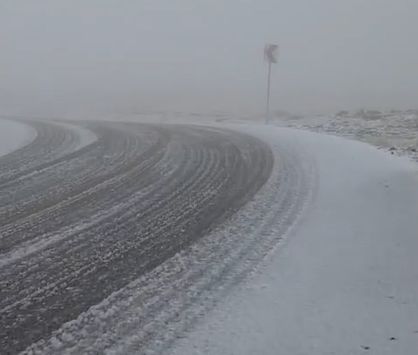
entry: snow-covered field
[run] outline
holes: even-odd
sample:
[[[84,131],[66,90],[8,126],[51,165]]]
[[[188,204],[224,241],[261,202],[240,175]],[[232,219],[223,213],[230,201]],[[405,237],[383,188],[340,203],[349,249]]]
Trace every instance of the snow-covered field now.
[[[18,122],[8,120],[0,119],[0,156],[5,155],[17,149],[18,149],[34,140],[36,136],[36,131],[30,127]]]

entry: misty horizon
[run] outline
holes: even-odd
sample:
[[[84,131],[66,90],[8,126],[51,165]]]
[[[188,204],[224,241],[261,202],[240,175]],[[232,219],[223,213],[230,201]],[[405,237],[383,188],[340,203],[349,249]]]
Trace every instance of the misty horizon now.
[[[268,41],[280,45],[279,61],[273,68],[271,109],[302,113],[334,112],[343,109],[398,109],[417,108],[416,99],[418,88],[418,49],[414,42],[418,27],[415,16],[418,11],[418,2],[405,0],[398,1],[380,0],[337,2],[329,0],[307,1],[250,1],[199,1],[193,0],[157,1],[74,0],[70,1],[39,0],[35,1],[0,1],[0,114],[76,116],[94,114],[129,114],[151,110],[206,111],[221,111],[250,114],[263,113],[265,98],[266,65],[263,60],[263,47]]]

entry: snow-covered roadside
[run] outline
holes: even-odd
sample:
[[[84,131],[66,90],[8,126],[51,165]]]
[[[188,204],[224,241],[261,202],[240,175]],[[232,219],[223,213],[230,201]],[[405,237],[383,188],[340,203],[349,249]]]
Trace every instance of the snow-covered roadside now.
[[[0,156],[5,155],[26,145],[33,141],[36,137],[36,131],[32,128],[28,126],[18,122],[0,119]]]
[[[412,163],[386,154],[368,145],[335,137],[282,128],[242,125],[241,129],[264,138],[273,144],[278,141],[296,149],[304,149],[314,156],[318,168],[319,188],[311,209],[290,238],[272,254],[266,264],[248,283],[237,289],[186,337],[177,342],[172,354],[342,354],[391,354],[416,355],[418,347],[418,211],[418,168]]]
[[[398,111],[388,111],[386,112],[361,110],[356,112],[351,112],[343,111],[335,115],[303,116],[281,116],[273,120],[273,124],[285,127],[299,128],[316,132],[325,133],[346,137],[369,143],[389,152],[394,155],[407,156],[418,162],[418,110]]]

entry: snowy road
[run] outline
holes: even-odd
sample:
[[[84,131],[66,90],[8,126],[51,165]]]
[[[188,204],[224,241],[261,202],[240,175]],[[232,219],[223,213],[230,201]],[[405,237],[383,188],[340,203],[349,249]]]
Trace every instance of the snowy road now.
[[[60,123],[31,122],[39,134],[32,143],[0,159],[0,353],[78,354],[82,353],[131,354],[361,354],[365,351],[377,354],[413,354],[418,345],[418,260],[415,256],[418,246],[418,171],[415,165],[389,156],[367,145],[333,137],[280,128],[241,124],[217,126],[161,125],[125,123]]]
[[[77,318],[80,314],[159,265],[200,238],[208,231],[226,219],[252,197],[270,176],[273,160],[270,149],[262,141],[236,132],[189,126],[156,126],[140,124],[102,123],[82,123],[82,128],[67,124],[31,122],[38,134],[32,143],[1,158],[0,190],[0,352],[9,354],[21,351],[35,342],[46,339],[63,324]]]

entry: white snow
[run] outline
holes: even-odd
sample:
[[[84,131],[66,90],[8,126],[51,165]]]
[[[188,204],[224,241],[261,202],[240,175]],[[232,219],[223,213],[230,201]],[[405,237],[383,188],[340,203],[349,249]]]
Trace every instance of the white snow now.
[[[345,137],[352,138],[374,145],[385,150],[389,150],[392,154],[407,156],[418,162],[418,110],[398,111],[387,111],[385,112],[361,110],[356,112],[347,112],[342,114],[299,117],[286,117],[282,116],[274,121],[273,124],[286,127],[299,128],[317,132],[322,132]]]
[[[65,122],[61,122],[57,120],[58,121],[54,121],[54,123],[63,127],[67,129],[69,129],[76,132],[77,139],[74,141],[72,146],[68,147],[69,150],[75,150],[73,151],[79,150],[97,141],[98,137],[94,134],[94,132],[88,129],[78,125]]]
[[[312,205],[299,225],[279,248],[272,253],[262,268],[245,284],[233,292],[182,339],[178,340],[172,352],[177,355],[196,354],[305,354],[309,355],[340,354],[388,354],[417,355],[418,348],[418,167],[405,159],[393,157],[368,145],[336,137],[282,128],[242,125],[241,129],[259,136],[274,144],[278,142],[294,149],[304,150],[314,157],[317,166],[319,186]]]
[[[34,140],[36,136],[36,131],[32,128],[23,124],[18,122],[0,119],[0,156],[8,154],[28,144]]]

